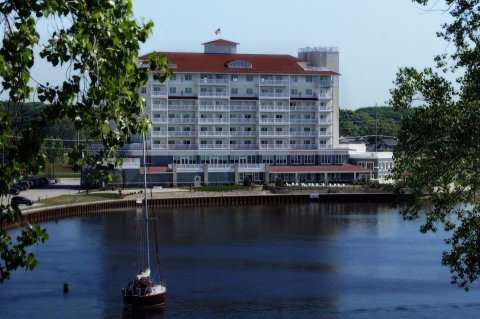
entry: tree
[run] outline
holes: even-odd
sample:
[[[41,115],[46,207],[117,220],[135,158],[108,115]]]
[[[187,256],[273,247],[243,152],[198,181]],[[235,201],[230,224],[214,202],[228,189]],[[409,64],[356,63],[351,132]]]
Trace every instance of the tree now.
[[[148,128],[148,120],[141,115],[142,103],[137,91],[148,79],[147,68],[156,71],[156,79],[163,80],[171,73],[166,58],[152,58],[149,65],[137,65],[139,43],[146,40],[152,29],[152,22],[139,23],[132,17],[132,0],[99,0],[95,1],[37,0],[5,0],[0,2],[0,23],[3,28],[3,39],[0,51],[0,74],[3,94],[8,96],[8,100],[0,108],[0,149],[2,153],[2,161],[0,165],[0,197],[8,198],[8,187],[19,178],[22,172],[36,173],[43,162],[38,150],[44,139],[44,128],[59,121],[71,120],[76,131],[87,132],[90,139],[102,145],[100,149],[92,154],[85,145],[80,145],[68,154],[74,168],[79,169],[85,165],[93,167],[103,175],[107,175],[122,160],[117,155],[116,149],[128,141],[131,135],[144,131]],[[9,278],[10,272],[20,267],[32,270],[36,262],[34,256],[25,249],[48,238],[46,231],[38,226],[27,225],[15,244],[5,230],[0,229],[0,283]],[[30,69],[40,58],[52,67],[61,70],[65,77],[61,84],[53,84],[32,78]],[[1,205],[0,210],[0,222],[14,220],[20,212],[9,205]],[[46,107],[36,108],[26,103],[34,94]],[[51,30],[50,34],[41,37],[37,29]]]
[[[405,184],[413,194],[404,213],[405,218],[412,219],[418,218],[422,209],[425,213],[425,222],[421,228],[421,232],[436,231],[439,226],[452,233],[450,238],[445,240],[451,250],[443,252],[442,263],[450,268],[452,282],[467,290],[470,284],[479,279],[480,269],[480,128],[480,5],[478,0],[468,0],[460,1],[448,0],[437,2],[425,0],[413,0],[423,6],[431,3],[445,5],[444,11],[451,15],[452,20],[443,25],[443,30],[437,34],[453,46],[453,53],[439,55],[435,59],[438,68],[419,71],[412,68],[401,68],[397,75],[390,103],[396,109],[405,109],[412,108],[414,113],[404,120],[399,137],[401,142],[394,155],[396,160],[394,174],[398,178],[407,175]],[[431,204],[426,207],[421,205],[421,201],[425,196],[429,197]],[[457,75],[456,85],[450,82],[446,77],[452,74]]]
[[[55,178],[55,162],[60,159],[63,159],[65,150],[63,146],[63,140],[59,139],[49,138],[44,140],[44,142],[42,146],[42,154],[48,161],[52,166],[52,174]]]

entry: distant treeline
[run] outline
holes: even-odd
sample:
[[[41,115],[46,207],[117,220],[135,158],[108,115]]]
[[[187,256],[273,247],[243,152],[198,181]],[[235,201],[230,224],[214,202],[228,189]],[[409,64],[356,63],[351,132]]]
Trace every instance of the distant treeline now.
[[[391,107],[384,106],[378,107],[366,107],[355,110],[340,110],[339,120],[340,136],[364,136],[373,135],[392,136],[396,137],[400,129],[401,121],[402,117],[411,113],[411,110],[403,110],[399,112],[394,111]]]

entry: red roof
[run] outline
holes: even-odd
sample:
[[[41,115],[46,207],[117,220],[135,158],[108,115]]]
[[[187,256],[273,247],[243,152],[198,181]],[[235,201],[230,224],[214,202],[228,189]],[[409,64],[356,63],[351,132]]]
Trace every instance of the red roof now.
[[[169,172],[168,167],[169,166],[148,166],[147,169],[147,173],[162,173]],[[140,169],[140,173],[143,174],[144,172],[144,166],[141,166]]]
[[[304,62],[299,59],[289,55],[261,54],[224,54],[212,53],[208,54],[202,53],[178,52],[159,52],[158,55],[165,55],[168,59],[169,63],[177,65],[173,72],[195,72],[218,73],[251,73],[255,74],[262,73],[291,74],[310,74],[333,75],[338,75],[338,73],[331,71],[305,71],[299,64],[299,62]],[[227,63],[236,60],[245,60],[252,63],[252,68],[228,68]],[[139,57],[139,60],[147,60],[150,54]]]
[[[226,45],[237,45],[238,43],[222,39],[217,39],[215,40],[203,43],[202,45],[209,44]]]
[[[363,167],[350,164],[343,164],[341,165],[323,165],[301,166],[269,166],[269,173],[286,173],[305,172],[320,173],[324,172],[326,173],[331,172],[350,173],[357,172],[355,173],[363,172],[368,173],[372,171]]]

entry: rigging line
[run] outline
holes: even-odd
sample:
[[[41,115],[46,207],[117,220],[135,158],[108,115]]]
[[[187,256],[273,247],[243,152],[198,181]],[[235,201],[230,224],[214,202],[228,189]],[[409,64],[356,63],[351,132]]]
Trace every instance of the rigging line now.
[[[162,276],[160,268],[160,262],[158,245],[157,232],[157,223],[154,222],[153,225],[154,234],[155,244],[156,253],[157,269],[160,279],[161,280],[163,279]]]

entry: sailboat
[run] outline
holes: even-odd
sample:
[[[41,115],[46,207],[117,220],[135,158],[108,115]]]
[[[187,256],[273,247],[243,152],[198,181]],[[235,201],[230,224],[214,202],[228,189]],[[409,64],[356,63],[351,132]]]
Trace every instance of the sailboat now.
[[[147,255],[146,262],[142,271],[133,278],[122,290],[123,302],[133,308],[152,308],[163,307],[165,303],[167,289],[165,284],[160,281],[156,282],[151,274],[150,261],[149,227],[149,217],[147,199],[147,182],[146,157],[145,134],[143,134],[143,160],[145,169],[144,172],[144,202],[143,225],[145,229],[146,239],[146,251]]]

